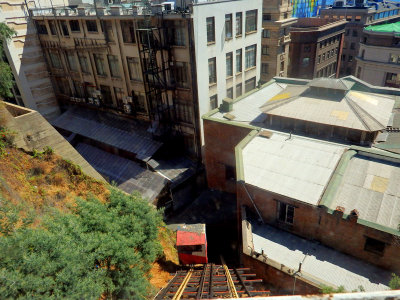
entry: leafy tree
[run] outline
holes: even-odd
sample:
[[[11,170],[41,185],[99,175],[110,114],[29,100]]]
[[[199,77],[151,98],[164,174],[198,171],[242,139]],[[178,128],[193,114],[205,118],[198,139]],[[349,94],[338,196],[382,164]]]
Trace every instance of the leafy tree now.
[[[0,23],[0,97],[11,97],[12,95],[10,91],[13,85],[13,77],[11,69],[9,65],[6,61],[4,50],[4,45],[12,36],[16,34],[15,30],[9,27],[4,23]]]
[[[130,196],[112,188],[109,202],[104,204],[93,198],[86,200],[78,199],[72,215],[56,212],[44,222],[42,228],[33,229],[23,228],[9,236],[0,238],[0,295],[5,298],[40,298],[99,299],[102,295],[109,298],[144,299],[152,292],[147,275],[151,265],[161,253],[161,247],[158,241],[158,228],[162,223],[161,214],[137,195]]]
[[[389,287],[392,289],[400,289],[400,277],[398,276],[394,273],[391,274],[391,279],[389,283]]]

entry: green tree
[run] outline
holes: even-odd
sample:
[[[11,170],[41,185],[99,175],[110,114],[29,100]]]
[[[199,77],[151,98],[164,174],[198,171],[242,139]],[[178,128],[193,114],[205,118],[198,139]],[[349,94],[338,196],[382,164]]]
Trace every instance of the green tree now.
[[[8,63],[7,63],[4,51],[4,43],[11,39],[12,36],[16,34],[15,30],[9,27],[4,23],[0,23],[0,98],[5,97],[11,97],[12,95],[10,91],[13,85],[13,77],[11,69]]]
[[[400,289],[400,277],[398,276],[394,273],[391,274],[391,279],[389,283],[389,287],[392,289]]]
[[[97,299],[102,295],[113,298],[145,299],[151,292],[151,287],[148,281],[148,272],[152,264],[161,253],[162,248],[157,239],[159,227],[162,223],[161,214],[137,195],[129,196],[112,188],[109,202],[104,204],[93,198],[86,200],[78,199],[72,214],[55,213],[44,222],[42,228],[17,230],[13,235],[0,238],[0,295],[5,298],[40,298]]]

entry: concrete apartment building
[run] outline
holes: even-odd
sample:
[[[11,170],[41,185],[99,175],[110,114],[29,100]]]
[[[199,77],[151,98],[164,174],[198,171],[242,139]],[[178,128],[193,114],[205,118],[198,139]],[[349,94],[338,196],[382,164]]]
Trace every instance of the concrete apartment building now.
[[[38,111],[47,119],[51,120],[58,116],[60,112],[57,101],[46,65],[45,59],[41,50],[40,44],[34,24],[30,19],[28,10],[35,7],[36,1],[31,1],[27,2],[15,0],[3,1],[0,6],[0,21],[6,24],[17,32],[10,42],[5,45],[4,49],[15,79],[15,86],[13,92],[16,103]],[[63,5],[63,1],[55,1],[51,2],[55,5]],[[42,5],[50,5],[51,1],[42,1]]]
[[[348,291],[360,290],[373,291],[387,290],[391,272],[400,272],[399,242],[400,236],[398,229],[400,192],[397,187],[400,174],[400,150],[395,141],[400,137],[400,132],[390,131],[391,125],[400,121],[399,106],[400,90],[373,86],[352,76],[340,79],[320,78],[309,80],[278,77],[232,104],[228,103],[204,116],[205,150],[205,162],[209,187],[236,194],[242,241],[241,258],[244,265],[255,270],[258,275],[278,288],[281,293],[297,293],[308,294],[316,292],[324,285],[336,288],[342,285]]]
[[[301,18],[290,28],[291,32],[290,55],[289,53],[290,63],[288,73],[288,77],[311,79],[317,77],[337,77],[340,66],[340,62],[343,42],[343,36],[345,31],[346,21],[344,20],[330,21],[329,19],[311,18]]]
[[[343,47],[342,60],[340,71],[340,76],[351,75],[356,75],[356,62],[355,58],[358,54],[359,50],[359,44],[363,29],[367,26],[372,25],[395,21],[399,19],[399,3],[387,1],[383,2],[369,2],[362,0],[356,0],[354,4],[346,4],[346,1],[338,0],[334,2],[332,7],[320,9],[320,17],[335,21],[336,20],[343,19],[347,21]]]
[[[292,18],[293,4],[291,1],[287,0],[278,1],[278,0],[269,1],[263,0],[263,15],[262,24],[263,30],[262,34],[261,77],[261,82],[264,83],[270,80],[275,76],[287,76],[287,73],[289,62],[290,26],[296,22],[296,18]]]
[[[191,155],[199,157],[201,153],[201,129],[200,116],[212,109],[217,108],[225,97],[234,98],[256,87],[259,77],[259,72],[261,29],[261,1],[253,1],[249,4],[243,1],[199,1],[187,3],[189,9],[177,11],[162,4],[154,4],[147,9],[135,4],[110,5],[106,7],[82,6],[75,8],[51,8],[32,10],[33,16],[38,28],[40,41],[48,62],[57,96],[64,109],[72,105],[84,106],[117,112],[122,115],[140,119],[150,122],[153,133],[161,135],[166,132],[183,134],[185,147]]]
[[[359,53],[356,59],[357,63],[356,76],[362,80],[374,85],[398,88],[400,87],[400,50],[399,46],[400,40],[398,36],[400,32],[400,22],[395,23],[369,26],[364,29],[361,39]]]

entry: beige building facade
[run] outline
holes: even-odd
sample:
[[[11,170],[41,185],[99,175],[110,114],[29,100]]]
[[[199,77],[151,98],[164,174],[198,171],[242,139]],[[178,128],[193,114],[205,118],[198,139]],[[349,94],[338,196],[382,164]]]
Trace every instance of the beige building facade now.
[[[3,22],[18,33],[7,44],[4,49],[15,79],[15,87],[13,90],[17,104],[25,106],[38,111],[48,120],[54,119],[60,112],[43,54],[34,24],[30,19],[28,9],[35,7],[35,2],[26,2],[18,0],[10,0],[1,2],[0,9],[0,22]],[[61,6],[62,2],[58,3],[57,0],[52,3]],[[46,4],[45,0],[42,4]]]
[[[293,3],[288,0],[277,1],[279,0],[268,1],[264,0],[263,3],[263,20],[262,25],[263,27],[261,53],[261,74],[260,76],[261,82],[266,82],[276,76],[287,76],[289,61],[290,28],[296,21],[297,19],[292,17]]]

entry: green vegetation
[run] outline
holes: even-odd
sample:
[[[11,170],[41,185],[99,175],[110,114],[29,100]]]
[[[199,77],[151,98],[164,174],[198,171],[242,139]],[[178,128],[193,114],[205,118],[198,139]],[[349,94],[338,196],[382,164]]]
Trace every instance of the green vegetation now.
[[[13,145],[15,134],[15,133],[5,127],[0,126],[0,156],[4,155],[6,152],[6,148],[8,147],[12,147]]]
[[[151,264],[161,255],[162,249],[157,239],[160,225],[162,225],[162,216],[138,195],[127,195],[111,187],[109,201],[103,203],[93,197],[86,200],[77,199],[75,206],[67,214],[54,209],[36,229],[30,226],[16,226],[11,222],[0,228],[4,236],[0,238],[0,295],[4,298],[15,298],[44,299],[49,298],[90,299],[109,298],[142,299],[148,298],[152,291],[148,279]],[[5,212],[13,221],[16,212],[11,209]],[[26,225],[33,218],[27,216]]]
[[[345,293],[346,291],[343,285],[340,286],[336,289],[332,287],[323,285],[319,288],[321,289],[321,293],[323,294],[340,293]]]
[[[3,43],[7,42],[12,36],[16,34],[16,31],[7,26],[5,23],[0,23],[0,98],[7,97],[11,97],[12,95],[10,91],[13,85],[13,77],[11,69],[8,63],[7,63],[4,51],[4,47]]]
[[[392,289],[400,289],[400,277],[398,276],[394,273],[391,274],[391,279],[389,283],[389,287]]]

